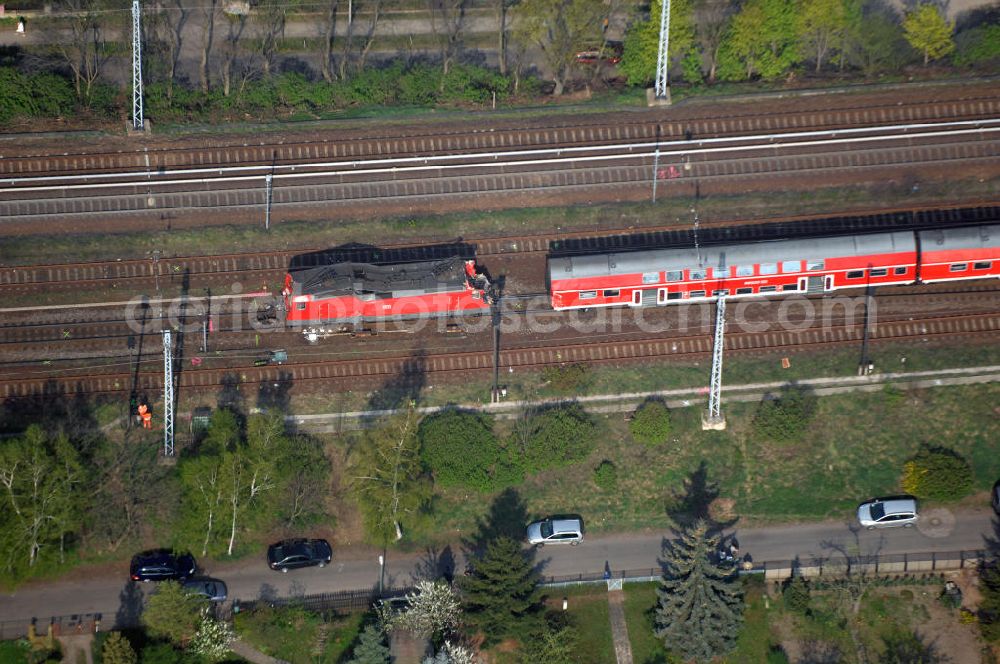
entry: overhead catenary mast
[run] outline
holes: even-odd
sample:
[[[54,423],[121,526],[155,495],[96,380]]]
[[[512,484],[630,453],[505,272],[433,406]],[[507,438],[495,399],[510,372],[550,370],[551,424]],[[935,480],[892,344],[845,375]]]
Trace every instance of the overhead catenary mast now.
[[[140,8],[139,0],[133,0],[132,7],[132,72],[133,90],[132,113],[132,130],[139,131],[144,130],[142,76],[141,45],[141,31]]]

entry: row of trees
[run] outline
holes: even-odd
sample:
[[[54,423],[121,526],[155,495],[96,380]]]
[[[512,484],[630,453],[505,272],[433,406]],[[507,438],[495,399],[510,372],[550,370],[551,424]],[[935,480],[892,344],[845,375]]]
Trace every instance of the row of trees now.
[[[403,46],[384,29],[391,7],[383,0],[331,1],[318,5],[302,0],[263,0],[249,12],[233,11],[233,4],[215,0],[190,6],[182,0],[159,0],[144,5],[144,42],[147,107],[153,117],[177,118],[178,110],[191,115],[239,110],[259,113],[277,108],[318,112],[358,104],[481,104],[520,93],[538,57],[559,96],[574,76],[600,77],[603,66],[581,65],[575,58],[577,52],[606,44],[608,19],[624,15],[628,24],[620,70],[633,85],[647,85],[655,74],[661,1],[654,0],[644,16],[629,4],[596,0],[492,0],[497,69],[487,69],[470,27],[470,0],[430,1],[424,13],[427,31],[419,46],[412,36]],[[959,34],[934,4],[921,4],[902,16],[885,0],[674,0],[671,4],[670,60],[674,69],[688,83],[780,78],[807,67],[818,73],[832,64],[838,71],[856,70],[869,74],[897,71],[917,57],[926,63],[954,53],[954,63],[961,66],[995,62],[1000,55],[1000,23],[977,24]],[[62,0],[52,4],[57,18],[42,20],[37,29],[45,33],[46,48],[32,48],[32,56],[15,59],[21,71],[0,74],[0,89],[11,92],[0,96],[0,117],[65,113],[65,92],[71,89],[82,104],[104,111],[125,105],[124,91],[104,78],[111,59],[128,51],[129,13],[118,0]],[[57,95],[32,77],[17,80],[16,76],[45,70],[70,72],[72,85],[56,85]],[[285,28],[292,21],[315,25],[315,36],[285,47]],[[379,86],[388,59],[396,61],[390,81],[405,81],[401,86]],[[181,70],[182,52],[193,48],[198,55],[194,71]],[[288,49],[318,65],[318,72],[306,60],[284,56]],[[41,104],[28,91],[41,87]]]
[[[0,449],[0,570],[9,580],[32,573],[40,564],[59,565],[66,562],[69,551],[115,552],[125,543],[137,543],[153,538],[161,545],[172,545],[204,554],[233,554],[242,542],[274,528],[297,529],[329,519],[325,502],[331,467],[319,442],[311,438],[286,436],[281,415],[254,415],[245,420],[225,409],[216,412],[206,436],[196,447],[184,449],[175,468],[157,463],[158,445],[147,438],[109,436],[95,429],[71,435],[60,433],[48,434],[41,426],[30,426],[23,435],[3,442]]]
[[[670,53],[672,60],[680,63],[684,81],[692,83],[757,79],[778,79],[807,64],[818,74],[831,63],[841,73],[850,67],[868,74],[897,70],[918,54],[926,64],[955,52],[954,22],[949,22],[935,3],[919,4],[901,17],[892,6],[880,0],[749,0],[741,4],[722,0],[675,0],[671,2]],[[649,19],[636,22],[628,32],[621,68],[631,84],[646,84],[654,78],[658,48],[661,0],[653,0]],[[960,64],[994,60],[1000,56],[1000,24],[971,28],[964,37]]]

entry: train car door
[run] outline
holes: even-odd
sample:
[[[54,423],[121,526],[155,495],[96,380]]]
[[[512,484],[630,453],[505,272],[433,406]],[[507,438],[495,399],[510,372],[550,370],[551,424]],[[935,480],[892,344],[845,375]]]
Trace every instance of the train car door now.
[[[799,277],[799,291],[803,291],[809,293],[820,293],[832,287],[832,277],[828,276],[824,278],[824,276]]]
[[[652,306],[658,303],[658,298],[657,289],[646,289],[642,291],[642,306]]]

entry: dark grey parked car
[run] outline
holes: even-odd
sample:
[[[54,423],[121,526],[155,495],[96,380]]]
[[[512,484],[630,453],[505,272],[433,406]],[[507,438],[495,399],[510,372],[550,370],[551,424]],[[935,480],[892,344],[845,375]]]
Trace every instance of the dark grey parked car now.
[[[268,550],[268,563],[270,568],[285,573],[290,569],[312,566],[324,567],[332,561],[332,548],[326,540],[320,539],[291,539],[279,542],[270,546]]]
[[[187,592],[205,597],[209,602],[224,602],[227,598],[227,585],[222,581],[217,579],[207,578],[199,578],[197,579],[190,579],[182,583],[183,589]]]
[[[131,561],[130,570],[130,578],[134,581],[147,582],[151,581],[174,580],[183,581],[193,576],[196,571],[196,563],[194,557],[187,553],[178,554],[166,549],[156,549],[136,554]]]

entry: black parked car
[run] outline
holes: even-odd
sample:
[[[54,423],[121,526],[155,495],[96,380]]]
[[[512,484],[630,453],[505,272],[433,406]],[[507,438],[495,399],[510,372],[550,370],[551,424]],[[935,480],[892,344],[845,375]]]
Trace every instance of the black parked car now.
[[[225,602],[227,598],[227,585],[222,581],[217,579],[207,578],[198,578],[196,579],[190,579],[182,583],[183,589],[188,593],[205,597],[210,602]]]
[[[312,566],[324,567],[332,560],[332,550],[330,545],[326,540],[318,539],[292,539],[282,541],[272,545],[268,549],[268,563],[271,569],[286,573],[290,569]]]
[[[130,576],[133,581],[147,581],[176,580],[183,581],[194,575],[196,571],[196,561],[190,554],[177,554],[169,550],[162,549],[143,552],[135,555],[131,561]]]

